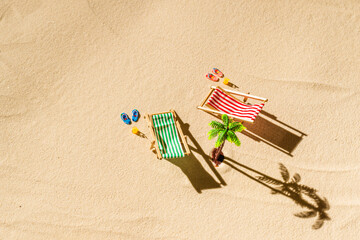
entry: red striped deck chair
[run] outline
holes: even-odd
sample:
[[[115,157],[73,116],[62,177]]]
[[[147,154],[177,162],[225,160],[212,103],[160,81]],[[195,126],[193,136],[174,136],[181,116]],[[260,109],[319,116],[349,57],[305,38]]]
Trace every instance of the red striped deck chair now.
[[[268,99],[238,92],[231,90],[226,90],[219,87],[212,86],[210,92],[206,98],[201,104],[198,108],[209,113],[217,115],[227,114],[231,118],[237,121],[245,121],[253,123],[255,119],[262,109],[265,103]],[[261,104],[246,104],[247,99],[249,98],[261,101]],[[234,96],[238,96],[245,97],[243,101],[239,100]]]

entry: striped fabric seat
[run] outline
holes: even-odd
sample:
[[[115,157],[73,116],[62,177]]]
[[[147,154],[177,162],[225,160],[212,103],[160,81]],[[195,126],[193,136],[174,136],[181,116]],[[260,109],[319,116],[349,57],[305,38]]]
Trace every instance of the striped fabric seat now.
[[[154,115],[153,114],[152,119],[155,130],[156,139],[160,150],[161,155],[165,158],[177,158],[185,156],[180,140],[175,123],[174,118],[171,112],[166,113]]]
[[[263,107],[264,103],[259,104],[249,105],[243,103],[218,88],[216,88],[208,99],[206,103],[217,110],[225,113],[231,115],[242,118],[248,121],[253,122]]]

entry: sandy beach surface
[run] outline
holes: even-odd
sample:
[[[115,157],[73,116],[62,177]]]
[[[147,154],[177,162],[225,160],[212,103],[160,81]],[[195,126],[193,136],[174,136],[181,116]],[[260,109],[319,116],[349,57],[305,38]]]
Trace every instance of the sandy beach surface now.
[[[0,239],[283,239],[359,239],[360,233],[360,41],[360,2],[356,0],[280,1],[176,1],[26,0],[20,1],[1,0],[0,5]],[[270,99],[255,123],[246,125],[249,129],[237,135],[243,144],[239,147],[227,142],[224,147],[225,161],[216,169],[208,156],[216,141],[207,139],[208,123],[216,118],[196,108],[209,92],[213,84]],[[190,157],[158,160],[153,152],[149,150],[151,136],[144,118],[145,113],[163,112],[175,108],[192,152]],[[300,174],[302,184],[317,190],[318,202],[312,203],[317,207],[308,218],[295,217],[294,213],[313,210],[301,206],[297,197],[271,193],[271,189],[255,178],[262,175],[282,180],[278,164],[283,163],[291,175]],[[214,67],[220,68],[233,85],[225,86],[222,82],[214,83],[204,77]],[[141,119],[130,126],[124,124],[119,117],[122,112],[130,113],[135,108],[140,111]],[[131,133],[133,125],[149,138],[142,138]],[[325,220],[317,222],[317,230],[312,228],[318,218]]]

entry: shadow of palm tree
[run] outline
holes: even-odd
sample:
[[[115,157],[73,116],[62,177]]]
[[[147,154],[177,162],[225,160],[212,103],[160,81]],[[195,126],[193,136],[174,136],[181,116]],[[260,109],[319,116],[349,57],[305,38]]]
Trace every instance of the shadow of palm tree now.
[[[290,180],[290,175],[287,169],[284,165],[280,163],[280,170],[283,180],[283,181],[273,178],[251,168],[239,163],[232,159],[225,157],[224,163],[248,177],[253,180],[265,186],[270,189],[272,194],[280,194],[289,198],[295,202],[295,203],[303,208],[307,208],[309,210],[293,214],[296,216],[302,218],[309,218],[317,216],[317,220],[315,222],[312,226],[313,229],[317,229],[321,228],[326,220],[330,220],[330,218],[326,212],[330,209],[330,205],[325,197],[321,197],[317,194],[317,190],[308,186],[299,183],[301,179],[300,175],[296,172]],[[255,177],[235,166],[232,164],[235,164],[256,174],[259,174]]]

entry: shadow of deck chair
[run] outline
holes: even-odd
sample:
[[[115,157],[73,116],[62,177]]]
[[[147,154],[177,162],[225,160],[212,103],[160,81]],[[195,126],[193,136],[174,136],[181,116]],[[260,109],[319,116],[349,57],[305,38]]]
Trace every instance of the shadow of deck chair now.
[[[169,112],[165,112],[153,114],[146,114],[145,117],[148,123],[148,127],[151,133],[153,140],[151,141],[151,145],[150,149],[156,149],[157,159],[167,158],[178,158],[183,157],[186,155],[190,155],[190,151],[189,147],[187,143],[187,136],[184,135],[180,126],[179,122],[177,121],[176,114],[174,110],[170,110]]]
[[[219,115],[226,114],[232,119],[236,121],[242,122],[244,121],[248,122],[253,123],[255,119],[262,109],[265,103],[268,99],[247,94],[231,90],[226,90],[219,87],[212,86],[210,92],[202,103],[197,108],[204,111],[214,115]],[[248,99],[252,99],[257,100],[262,102],[259,104],[255,104],[251,105],[246,103]],[[234,96],[239,96],[244,97],[243,102]]]

